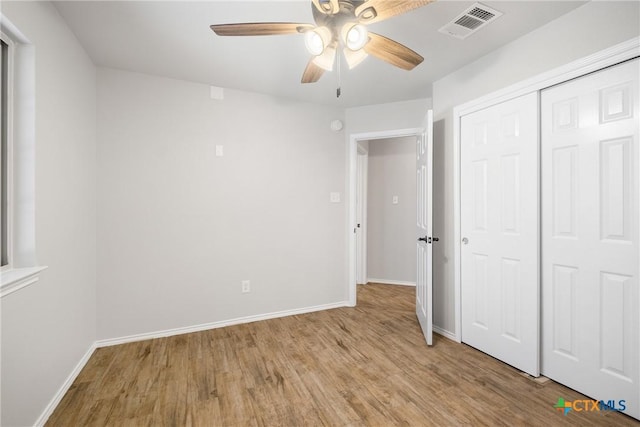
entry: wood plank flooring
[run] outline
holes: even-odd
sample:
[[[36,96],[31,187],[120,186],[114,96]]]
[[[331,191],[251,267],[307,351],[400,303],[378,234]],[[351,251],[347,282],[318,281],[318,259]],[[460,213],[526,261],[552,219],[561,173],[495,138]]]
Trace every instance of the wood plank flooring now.
[[[434,426],[484,425],[499,426],[532,425],[620,426],[640,424],[631,418],[614,412],[571,412],[565,416],[553,407],[559,397],[569,400],[587,399],[578,393],[551,381],[542,385],[524,377],[516,370],[472,348],[435,335],[433,347],[426,347],[414,313],[414,287],[369,284],[358,288],[358,307],[343,308],[98,349],[85,367],[48,421],[47,426]]]

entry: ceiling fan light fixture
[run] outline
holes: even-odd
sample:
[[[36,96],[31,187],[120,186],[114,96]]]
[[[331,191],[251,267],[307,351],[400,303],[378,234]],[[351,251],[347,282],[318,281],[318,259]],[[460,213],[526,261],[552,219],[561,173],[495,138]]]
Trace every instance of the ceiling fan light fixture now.
[[[348,24],[343,27],[343,41],[346,47],[353,51],[357,51],[361,49],[365,46],[369,39],[368,35],[368,31],[364,25],[360,24]]]
[[[385,20],[408,12],[432,2],[436,0],[310,0],[315,24],[288,22],[246,22],[209,25],[215,34],[221,36],[265,36],[295,34],[303,35],[306,48],[312,56],[308,61],[300,83],[313,83],[318,81],[325,71],[331,71],[336,63],[338,81],[337,96],[340,97],[340,74],[342,54],[349,68],[353,68],[370,55],[391,65],[409,71],[423,62],[424,58],[406,46],[379,34],[367,31],[366,25]],[[479,7],[472,10],[483,10]],[[475,19],[478,14],[472,13]]]
[[[312,55],[316,56],[321,55],[324,51],[326,47],[331,41],[331,33],[329,29],[325,27],[318,27],[314,29],[306,32],[305,31],[304,37],[305,41],[305,45],[307,49]]]

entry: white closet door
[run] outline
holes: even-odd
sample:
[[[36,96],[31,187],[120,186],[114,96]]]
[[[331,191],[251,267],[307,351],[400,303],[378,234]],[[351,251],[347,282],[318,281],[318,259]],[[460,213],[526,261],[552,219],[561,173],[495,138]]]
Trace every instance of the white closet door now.
[[[627,414],[639,418],[640,309],[639,281],[639,186],[639,89],[640,61],[634,60],[542,91],[541,101],[542,121],[542,210],[543,342],[542,367],[544,375],[598,400],[615,401],[618,408],[623,399]]]
[[[461,225],[462,341],[535,376],[539,375],[539,243],[538,174],[539,160],[538,129],[538,93],[532,93],[462,117],[461,126]]]

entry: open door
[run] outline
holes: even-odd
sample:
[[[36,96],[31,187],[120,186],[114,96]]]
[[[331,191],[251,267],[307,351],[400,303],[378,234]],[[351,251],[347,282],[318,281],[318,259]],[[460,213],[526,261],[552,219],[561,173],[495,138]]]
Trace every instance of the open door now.
[[[432,111],[428,110],[425,121],[424,132],[416,137],[416,149],[417,155],[416,168],[417,190],[417,204],[416,251],[417,261],[416,266],[417,270],[416,281],[416,313],[425,338],[428,345],[432,345],[432,321],[433,317],[432,300],[432,244],[439,239],[433,236],[432,229],[432,202],[433,148],[433,118]]]

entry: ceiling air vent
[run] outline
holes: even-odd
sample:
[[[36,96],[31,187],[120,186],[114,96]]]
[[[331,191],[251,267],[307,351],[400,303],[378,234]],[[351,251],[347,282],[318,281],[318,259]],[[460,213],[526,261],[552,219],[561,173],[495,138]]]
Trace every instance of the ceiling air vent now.
[[[459,39],[464,39],[466,38],[484,26],[501,16],[503,13],[498,11],[480,3],[475,3],[449,23],[439,29],[439,32],[452,36]]]

